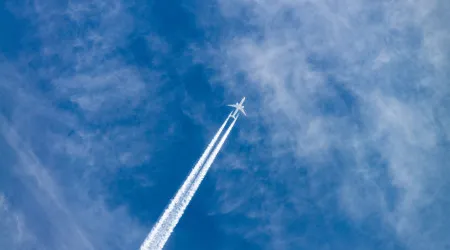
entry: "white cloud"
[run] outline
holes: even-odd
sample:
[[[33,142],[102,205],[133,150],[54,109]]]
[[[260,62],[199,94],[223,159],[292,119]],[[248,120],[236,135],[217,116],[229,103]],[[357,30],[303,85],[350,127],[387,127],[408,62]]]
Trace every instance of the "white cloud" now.
[[[6,169],[17,181],[11,191],[15,197],[26,197],[10,207],[10,218],[19,218],[24,237],[14,243],[0,238],[0,248],[11,249],[116,249],[137,248],[148,231],[130,215],[126,205],[119,201],[113,205],[107,202],[112,200],[107,185],[120,167],[135,167],[147,163],[154,146],[147,136],[152,135],[155,140],[165,135],[152,130],[156,121],[148,118],[159,113],[166,101],[158,93],[162,83],[158,73],[149,68],[140,68],[129,64],[117,50],[126,45],[127,37],[134,29],[132,17],[128,12],[127,3],[116,1],[106,3],[101,1],[72,1],[68,3],[33,1],[24,9],[9,5],[17,15],[23,15],[38,32],[25,38],[25,42],[38,42],[40,50],[35,52],[27,51],[16,61],[1,58],[0,63],[0,93],[9,98],[0,100],[0,140],[5,140],[12,153]],[[143,185],[150,185],[151,181],[147,180],[141,175],[135,179]],[[13,233],[13,223],[5,227]],[[21,194],[13,193],[22,190]]]
[[[0,192],[0,230],[2,233],[0,236],[0,246],[6,249],[10,249],[27,248],[32,245],[36,243],[36,238],[31,235],[28,230],[24,226],[24,221],[23,215],[17,212],[10,209],[9,202],[4,194]]]
[[[448,82],[450,29],[445,25],[450,20],[443,10],[448,10],[450,6],[446,1],[387,1],[377,2],[360,0],[336,1],[249,1],[218,1],[226,24],[230,24],[237,35],[225,38],[209,58],[223,75],[223,81],[232,94],[255,93],[247,105],[262,105],[259,112],[251,116],[259,122],[240,121],[254,126],[241,129],[265,138],[261,144],[253,145],[247,156],[237,156],[245,167],[240,181],[228,180],[229,176],[220,172],[216,176],[223,212],[246,215],[250,218],[257,218],[256,225],[241,232],[263,245],[267,242],[258,238],[265,234],[269,235],[267,241],[287,249],[306,247],[317,244],[315,249],[326,249],[326,243],[321,244],[307,239],[312,235],[291,235],[287,222],[296,218],[303,224],[302,215],[311,215],[307,200],[324,213],[334,216],[342,212],[357,225],[378,230],[386,249],[395,248],[391,243],[398,241],[408,249],[445,249],[450,243],[448,236],[450,228],[442,212],[449,208],[447,199],[443,194],[450,184],[446,167],[449,129],[447,125],[450,118],[447,107],[449,91]],[[245,190],[248,183],[255,183],[256,188],[251,190],[264,190],[262,195],[255,191],[238,194],[236,190]],[[289,207],[283,207],[279,201],[288,201]],[[377,215],[381,220],[369,223]],[[245,75],[245,82],[240,81],[241,74]],[[236,181],[228,186],[228,181]]]

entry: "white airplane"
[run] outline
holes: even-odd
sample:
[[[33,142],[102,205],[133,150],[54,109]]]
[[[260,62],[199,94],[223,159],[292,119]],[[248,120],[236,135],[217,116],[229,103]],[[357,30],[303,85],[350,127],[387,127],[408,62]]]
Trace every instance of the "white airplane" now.
[[[231,117],[234,117],[232,118],[237,119],[238,115],[238,113],[239,111],[243,113],[246,117],[246,115],[243,104],[245,100],[245,97],[243,97],[240,103],[232,104],[226,106],[234,107],[236,109],[231,113]]]

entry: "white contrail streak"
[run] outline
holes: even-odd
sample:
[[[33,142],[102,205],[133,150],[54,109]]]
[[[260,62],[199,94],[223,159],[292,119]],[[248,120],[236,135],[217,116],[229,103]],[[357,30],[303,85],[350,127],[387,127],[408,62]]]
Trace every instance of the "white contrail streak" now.
[[[230,117],[229,115],[213,138],[196,164],[181,187],[178,191],[175,196],[171,201],[169,205],[165,210],[163,214],[158,221],[142,244],[139,250],[153,250],[162,249],[162,248],[176,225],[179,219],[184,211],[185,207],[181,209],[184,202],[180,203],[180,200],[185,200],[186,193],[192,184],[194,179],[197,175],[199,171],[225,127]]]
[[[173,213],[170,214],[167,220],[161,229],[162,229],[156,240],[149,245],[149,247],[144,250],[150,249],[153,250],[161,250],[164,246],[184,212],[204,178],[228,136],[232,129],[237,119],[234,119],[217,145],[214,150],[201,169],[200,172],[192,184],[187,191],[186,195],[180,198],[180,202],[176,204]]]
[[[188,189],[187,194],[181,202],[182,203],[183,211],[187,206],[191,200],[205,177],[216,157],[221,149],[227,138],[232,129],[233,128],[238,116],[233,121],[226,131],[214,150],[206,162],[201,169],[198,175],[195,179],[191,187]],[[182,213],[181,215],[178,215],[181,217]]]

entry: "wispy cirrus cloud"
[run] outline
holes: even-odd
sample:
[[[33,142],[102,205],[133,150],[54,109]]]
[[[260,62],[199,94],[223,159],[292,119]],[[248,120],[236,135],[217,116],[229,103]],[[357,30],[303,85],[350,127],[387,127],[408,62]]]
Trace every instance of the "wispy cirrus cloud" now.
[[[33,240],[27,233],[25,228],[23,226],[23,219],[21,215],[9,209],[9,205],[7,200],[4,194],[0,194],[0,216],[2,219],[0,223],[0,229],[3,233],[0,237],[0,241],[3,247],[10,249],[14,249],[19,242],[21,247],[25,247],[29,242]]]
[[[0,62],[0,91],[2,95],[0,121],[0,140],[6,145],[2,152],[10,152],[3,171],[9,179],[0,188],[10,200],[5,229],[13,234],[21,228],[23,237],[11,239],[0,239],[0,249],[114,249],[137,248],[149,230],[128,212],[128,206],[111,194],[109,189],[120,168],[142,166],[150,161],[149,154],[154,150],[152,140],[164,136],[165,131],[154,131],[156,120],[147,118],[159,113],[167,100],[163,102],[159,92],[163,81],[157,71],[133,65],[133,58],[122,50],[129,42],[128,38],[135,29],[128,3],[122,2],[80,1],[58,2],[31,1],[19,7],[10,1],[9,8],[24,21],[28,22],[33,30],[24,40],[37,50],[26,49],[18,59],[2,58]],[[136,183],[147,185],[152,182],[135,175]]]
[[[221,80],[230,93],[240,95],[243,91],[255,97],[248,102],[250,117],[243,123],[252,124],[243,128],[253,136],[240,136],[241,143],[249,142],[248,154],[240,153],[223,162],[224,168],[237,157],[240,163],[238,176],[233,170],[221,170],[216,178],[222,212],[238,217],[243,216],[252,222],[250,227],[244,226],[238,231],[244,237],[272,249],[291,249],[305,247],[317,249],[391,249],[445,249],[450,243],[447,236],[450,230],[443,211],[448,210],[448,199],[445,194],[449,187],[447,161],[449,116],[447,107],[449,100],[448,74],[450,58],[450,29],[444,25],[450,20],[445,13],[450,7],[445,1],[386,1],[376,2],[360,0],[338,1],[250,1],[217,1],[222,18],[216,19],[233,31],[215,49],[209,50],[208,64],[212,61],[223,76]],[[348,227],[347,231],[335,229],[343,224]]]

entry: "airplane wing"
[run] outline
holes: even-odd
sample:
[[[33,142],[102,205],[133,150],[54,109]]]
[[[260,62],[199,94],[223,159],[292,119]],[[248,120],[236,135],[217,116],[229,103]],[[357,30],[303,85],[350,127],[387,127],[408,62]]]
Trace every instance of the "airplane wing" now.
[[[237,108],[237,105],[235,104],[229,104],[231,105],[226,105],[232,107]]]
[[[241,109],[242,112],[246,117],[247,115],[244,109]]]

